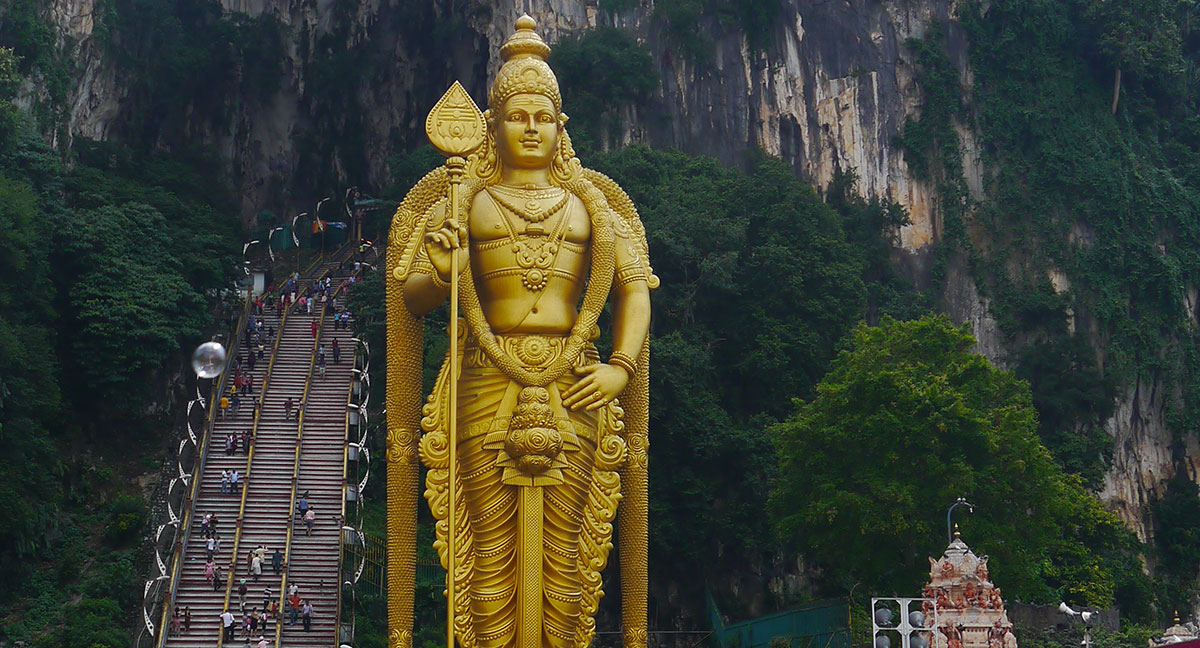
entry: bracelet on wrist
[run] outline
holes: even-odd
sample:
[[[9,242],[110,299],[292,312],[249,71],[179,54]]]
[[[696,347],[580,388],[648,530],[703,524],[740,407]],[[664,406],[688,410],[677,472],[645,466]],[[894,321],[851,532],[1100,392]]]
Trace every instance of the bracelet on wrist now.
[[[618,367],[626,371],[631,378],[636,372],[636,363],[630,356],[621,352],[613,352],[610,356],[608,364]]]
[[[434,286],[440,289],[447,289],[449,286],[449,284],[441,278],[439,273],[435,268],[431,274],[430,272],[430,276]]]

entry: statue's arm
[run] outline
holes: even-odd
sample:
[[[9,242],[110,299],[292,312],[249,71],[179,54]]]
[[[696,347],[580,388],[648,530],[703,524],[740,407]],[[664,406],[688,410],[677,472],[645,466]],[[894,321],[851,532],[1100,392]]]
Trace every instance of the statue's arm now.
[[[405,305],[414,316],[420,317],[432,311],[446,299],[449,293],[449,288],[437,285],[431,274],[412,273],[404,283],[403,294]]]
[[[648,334],[650,323],[650,304],[649,289],[643,266],[628,238],[619,235],[616,240],[616,273],[612,295],[613,303],[613,351],[624,355],[636,362]]]
[[[430,259],[426,240],[419,247],[410,272],[405,280],[403,288],[403,297],[406,308],[416,317],[421,317],[438,307],[449,296],[449,287],[442,281],[436,280],[437,271]],[[445,201],[433,207],[428,217],[431,222],[441,223],[445,218]],[[438,228],[429,228],[436,233]],[[434,241],[434,245],[440,244]]]

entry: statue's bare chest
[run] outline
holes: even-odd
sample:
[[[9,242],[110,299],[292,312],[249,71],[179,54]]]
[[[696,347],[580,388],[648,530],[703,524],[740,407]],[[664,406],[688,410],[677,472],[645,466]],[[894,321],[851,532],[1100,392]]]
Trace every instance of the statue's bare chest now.
[[[493,190],[479,192],[474,198],[469,216],[470,237],[473,242],[481,242],[505,239],[515,242],[524,239],[540,239],[561,240],[578,245],[586,245],[590,238],[590,220],[586,210],[579,199],[561,189],[546,191],[523,192]]]
[[[587,212],[579,199],[561,189],[529,192],[484,190],[475,196],[469,216],[471,243],[471,265],[483,294],[519,294],[527,289],[536,292],[551,288],[569,297],[582,285],[591,231]]]

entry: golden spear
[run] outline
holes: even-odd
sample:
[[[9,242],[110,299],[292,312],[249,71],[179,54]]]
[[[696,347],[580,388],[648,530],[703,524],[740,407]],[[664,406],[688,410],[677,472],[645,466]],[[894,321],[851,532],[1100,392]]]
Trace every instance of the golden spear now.
[[[461,228],[459,192],[466,165],[465,155],[479,147],[486,138],[486,123],[480,110],[459,82],[455,81],[429,113],[426,122],[426,133],[431,143],[447,157],[446,165],[450,186],[448,217]],[[456,527],[457,432],[457,401],[460,364],[458,349],[458,281],[460,249],[456,244],[451,251],[449,338],[450,342],[450,370],[448,440],[449,446],[447,540],[447,647],[454,648]]]

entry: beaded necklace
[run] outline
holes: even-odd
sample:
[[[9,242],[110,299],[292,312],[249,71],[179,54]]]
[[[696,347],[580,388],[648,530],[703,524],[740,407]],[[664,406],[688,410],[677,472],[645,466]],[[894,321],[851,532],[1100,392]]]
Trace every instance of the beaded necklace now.
[[[553,211],[547,211],[544,217],[527,225],[524,236],[519,236],[504,213],[505,208],[520,217],[524,216],[488,190],[488,195],[500,209],[500,214],[508,233],[516,263],[522,271],[522,283],[529,290],[537,292],[545,288],[552,274],[552,269],[565,235],[566,216],[562,217],[552,232],[547,237],[540,224],[550,215],[562,210],[565,206],[570,195],[566,192]]]
[[[561,198],[554,204],[548,208],[542,209],[537,199],[550,197],[555,194],[548,192],[533,195],[522,193],[521,197],[527,199],[523,206],[516,206],[504,199],[498,191],[494,191],[491,186],[485,190],[490,197],[505,208],[529,223],[540,223],[546,220],[559,211],[567,204],[570,195],[565,190],[561,190]]]

